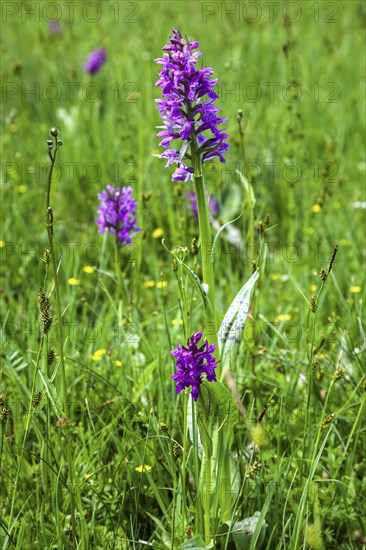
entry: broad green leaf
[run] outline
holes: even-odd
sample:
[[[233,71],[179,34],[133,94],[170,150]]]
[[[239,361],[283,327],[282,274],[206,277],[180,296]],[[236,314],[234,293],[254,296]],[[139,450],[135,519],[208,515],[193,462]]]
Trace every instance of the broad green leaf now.
[[[232,437],[228,438],[224,438],[222,432],[219,432],[219,444],[217,462],[217,478],[221,479],[219,497],[220,513],[221,521],[227,521],[232,517],[235,504],[241,489],[241,481],[239,467],[238,463],[234,459],[232,455]]]
[[[220,429],[227,429],[231,430],[235,425],[238,419],[238,409],[231,393],[225,385],[219,381],[214,382],[203,382],[200,387],[200,396],[197,403],[199,413],[203,417],[211,424],[217,424]]]
[[[240,521],[233,524],[230,520],[225,523],[229,526],[230,532],[230,536],[234,543],[236,550],[249,550],[252,540],[254,534],[261,516],[260,512],[255,512],[253,516]],[[260,534],[256,542],[255,549],[259,550],[263,544],[266,528],[266,524],[262,523]]]
[[[198,411],[197,420],[201,442],[203,446],[205,453],[207,457],[212,457],[213,447],[211,438],[209,434],[210,432],[210,428],[204,416],[205,415],[200,414],[199,409]]]
[[[197,402],[198,424],[200,432],[201,440],[207,456],[212,456],[213,445],[212,440],[217,438],[217,432],[220,430],[227,435],[230,441],[233,429],[238,419],[238,410],[232,395],[228,389],[219,381],[214,382],[203,382],[200,387],[200,394]]]
[[[250,299],[252,290],[259,276],[259,271],[257,270],[237,294],[227,311],[220,327],[218,335],[219,337],[219,344],[221,359],[223,366],[228,365],[232,356],[238,349],[242,338],[245,325],[249,310]]]
[[[189,398],[187,405],[187,424],[189,436],[192,443],[196,442],[198,449],[198,453],[201,457],[203,453],[203,448],[200,436],[200,431],[197,427],[193,420],[193,415],[196,415],[196,409],[192,398]],[[194,429],[197,433],[196,439],[195,437]]]

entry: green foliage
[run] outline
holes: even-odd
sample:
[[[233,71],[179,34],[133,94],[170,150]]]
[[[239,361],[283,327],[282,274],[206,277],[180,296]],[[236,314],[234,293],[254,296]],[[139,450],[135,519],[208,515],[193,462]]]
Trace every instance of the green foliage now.
[[[239,291],[229,307],[225,315],[219,330],[221,354],[223,364],[228,367],[236,356],[243,336],[245,325],[249,311],[249,306],[252,289],[259,276],[259,272],[257,270]]]
[[[220,514],[231,528],[261,514],[254,537],[263,538],[262,549],[303,548],[309,539],[330,548],[348,549],[364,545],[366,534],[364,511],[366,505],[364,440],[365,388],[364,272],[360,268],[365,245],[363,212],[365,164],[363,134],[365,103],[362,76],[364,71],[363,26],[365,11],[364,2],[258,2],[258,21],[249,3],[150,1],[135,2],[96,2],[103,15],[94,23],[81,2],[71,21],[65,2],[60,2],[62,34],[50,35],[42,2],[2,2],[2,151],[1,299],[0,440],[0,538],[3,548],[179,548],[203,548],[202,532],[195,532],[197,495],[200,485],[200,455],[185,437],[186,417],[170,376],[175,366],[169,351],[186,340],[182,327],[182,304],[170,257],[153,231],[159,228],[169,246],[187,246],[198,236],[197,223],[184,198],[191,185],[170,182],[171,170],[152,155],[160,152],[155,127],[161,123],[153,100],[161,94],[154,86],[158,69],[154,63],[174,26],[202,46],[204,66],[213,66],[231,145],[225,164],[205,163],[207,189],[221,204],[214,251],[217,317],[222,321],[242,282],[252,280],[250,311],[239,342],[227,355],[228,339],[223,347],[224,361],[230,356],[230,371],[220,383],[201,385],[200,433],[206,447],[217,448],[217,490],[212,497],[212,539],[219,548],[231,549],[235,541],[221,532]],[[50,127],[56,126],[64,143],[58,155],[51,201],[55,219],[54,236],[60,286],[69,418],[65,418],[56,322],[52,324],[39,357],[42,334],[35,297],[41,287],[54,298],[54,289],[42,256],[47,246],[44,205],[49,161],[46,142]],[[122,270],[131,304],[126,308],[117,298],[113,243],[108,237],[99,235],[95,224],[97,195],[106,184],[131,185],[139,202],[138,223],[142,230],[131,247],[124,249]],[[189,299],[185,305],[192,330],[201,330],[206,293],[200,282],[202,253],[212,253],[201,249],[197,256],[187,255],[183,269]],[[98,75],[86,76],[81,68],[90,51],[105,46],[109,58]],[[325,282],[318,277],[322,267],[326,271],[335,245],[340,246],[332,269]],[[239,108],[244,111],[244,158],[236,116]],[[216,440],[209,435],[210,410],[215,406],[218,412],[215,418]],[[52,370],[47,364],[46,347],[57,350]],[[239,20],[221,10],[238,4]],[[44,392],[40,405],[34,408],[31,401],[38,390]],[[309,296],[319,297],[315,314],[309,310]],[[176,460],[171,452],[175,443],[185,450]],[[261,275],[254,286],[253,268],[254,262]],[[71,522],[72,497],[74,501],[76,533]],[[297,21],[294,15],[295,3],[302,10]],[[159,422],[166,423],[168,432],[159,431]]]

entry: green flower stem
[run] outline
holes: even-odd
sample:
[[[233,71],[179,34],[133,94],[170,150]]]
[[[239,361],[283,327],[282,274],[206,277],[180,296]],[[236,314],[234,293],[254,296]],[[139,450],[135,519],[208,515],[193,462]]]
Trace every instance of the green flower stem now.
[[[204,491],[203,499],[204,507],[204,534],[205,544],[209,544],[211,540],[211,477],[211,457],[207,455],[205,450],[204,465],[204,483],[203,487]]]
[[[181,302],[180,300],[180,306],[182,317],[184,333],[184,338],[186,342],[189,336],[188,327],[188,311],[187,304],[186,289],[183,278],[183,270],[182,265],[180,261],[176,260],[178,265],[177,270],[175,274],[177,279]]]
[[[115,240],[115,267],[120,296],[125,305],[125,309],[128,309],[129,301],[128,292],[123,279],[121,268],[121,251],[120,249],[121,245],[117,234]]]
[[[307,458],[307,444],[309,424],[309,413],[310,409],[311,397],[313,386],[313,373],[312,364],[314,356],[315,342],[316,316],[316,310],[313,314],[309,311],[308,315],[312,319],[311,334],[311,342],[309,362],[308,373],[307,398],[307,402],[305,416],[305,420],[304,433],[302,455],[302,460],[300,464],[300,478],[302,476],[305,458]],[[319,299],[324,287],[324,283],[323,281],[320,288],[316,300],[316,304],[318,304]],[[309,329],[309,323],[308,326]]]
[[[218,336],[217,338],[218,327],[215,309],[215,290],[213,266],[211,262],[211,252],[212,248],[211,229],[209,219],[208,203],[206,197],[205,186],[201,159],[198,151],[196,135],[193,132],[191,151],[194,174],[194,182],[198,213],[202,263],[203,283],[208,286],[208,297],[211,304],[212,312],[210,316],[206,309],[204,319],[206,327],[206,334],[213,324],[214,331],[209,330],[210,337],[210,341],[216,345],[216,350],[218,354]],[[204,526],[204,532],[205,544],[209,544],[211,540],[211,465],[211,456],[205,451],[203,468],[204,470],[204,479],[202,495],[203,504]],[[217,378],[220,379],[221,373],[220,362],[216,370]]]
[[[202,261],[203,283],[208,286],[208,296],[212,309],[212,316],[210,316],[206,310],[204,319],[206,327],[209,331],[210,341],[215,344],[218,353],[218,341],[217,337],[218,327],[216,320],[215,305],[215,292],[213,266],[211,262],[211,252],[212,246],[211,231],[209,219],[208,202],[207,204],[201,158],[197,150],[197,144],[196,137],[194,134],[191,149],[192,159],[192,163],[194,171],[194,181],[198,212],[199,228]],[[217,377],[220,378],[220,363],[217,368]],[[212,326],[214,330],[209,330]]]
[[[335,381],[334,382],[334,378],[330,383],[326,396],[326,397],[322,411],[321,417],[319,423],[318,430],[315,443],[313,449],[312,456],[310,464],[310,468],[315,461],[320,439],[321,438],[323,421],[324,421],[327,409],[330,393],[331,395],[332,391]]]
[[[198,431],[197,412],[197,408],[192,399],[192,430],[193,442],[192,440],[193,448],[194,473],[195,479],[195,485],[198,489],[200,486],[200,462],[198,440]],[[195,506],[195,524],[197,532],[202,532],[203,525],[202,510],[200,506]]]
[[[69,407],[67,399],[67,394],[66,373],[63,344],[62,315],[59,285],[58,274],[53,243],[53,228],[54,222],[53,215],[53,211],[50,205],[51,186],[52,182],[52,176],[58,150],[62,143],[57,141],[57,132],[50,134],[54,136],[55,147],[53,156],[49,147],[49,154],[51,161],[48,177],[46,200],[47,228],[49,246],[53,271],[53,276],[56,302],[57,327],[59,346],[59,350],[62,379],[64,407],[65,416],[69,417]],[[66,456],[68,465],[68,470],[70,481],[69,488],[71,507],[71,520],[73,535],[73,547],[76,548],[77,542],[76,507],[78,507],[78,511],[83,528],[82,530],[84,535],[83,539],[84,545],[87,540],[87,531],[83,512],[78,484],[74,482],[74,465],[71,454],[68,430],[66,430],[65,437]]]
[[[175,534],[175,519],[176,515],[177,499],[177,483],[176,466],[174,462],[173,464],[173,470],[175,470],[174,474],[173,475],[173,494],[172,517],[172,525],[171,546],[171,550],[174,550]],[[169,435],[170,452],[172,461],[174,461],[173,454],[173,447],[172,442]]]
[[[181,476],[182,498],[182,507],[181,530],[183,540],[186,534],[186,525],[187,521],[186,506],[187,505],[186,498],[187,498],[186,491],[186,466],[187,458],[188,436],[187,414],[188,400],[189,396],[185,391],[183,394],[183,420],[184,424],[183,429],[183,449],[181,469]]]
[[[50,206],[50,196],[53,171],[59,146],[57,144],[57,139],[55,136],[55,150],[53,156],[50,152],[51,163],[48,176],[47,193],[46,199],[47,227],[47,231],[53,272],[54,286],[56,299],[57,329],[61,370],[62,380],[62,390],[63,394],[65,415],[68,416],[67,390],[65,362],[64,356],[63,341],[62,318],[60,295],[58,276],[53,243],[53,212]]]

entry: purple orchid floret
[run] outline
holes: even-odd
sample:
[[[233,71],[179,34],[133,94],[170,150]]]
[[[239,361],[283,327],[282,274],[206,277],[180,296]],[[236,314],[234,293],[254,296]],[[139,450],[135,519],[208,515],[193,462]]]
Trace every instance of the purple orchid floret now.
[[[172,375],[172,379],[176,381],[176,393],[178,394],[186,388],[191,386],[191,394],[194,401],[197,401],[199,394],[199,387],[202,382],[202,375],[205,374],[208,382],[216,381],[216,376],[215,369],[218,365],[213,353],[216,347],[215,344],[208,344],[207,339],[201,347],[196,347],[202,337],[202,332],[197,332],[192,335],[188,341],[187,346],[178,345],[177,349],[170,352],[176,359],[176,365],[177,373]]]
[[[190,42],[182,37],[181,33],[177,30],[173,30],[173,37],[169,39],[171,44],[163,47],[164,55],[155,61],[162,66],[156,85],[162,88],[162,99],[157,99],[157,107],[161,115],[164,125],[163,129],[156,135],[162,139],[160,145],[168,150],[157,156],[163,158],[168,158],[168,167],[173,163],[178,163],[178,168],[172,176],[172,181],[190,181],[193,176],[193,169],[187,167],[183,159],[190,158],[189,147],[193,142],[203,163],[217,155],[221,162],[225,162],[223,154],[228,150],[229,146],[226,140],[228,135],[224,130],[219,129],[219,125],[228,121],[216,115],[220,108],[213,103],[219,97],[213,89],[218,80],[209,78],[214,73],[211,68],[197,69],[195,66],[202,52],[192,52],[199,46],[199,42]],[[172,140],[179,140],[184,143],[176,149],[170,148]]]
[[[98,216],[96,223],[99,227],[99,233],[103,233],[107,231],[115,236],[117,235],[122,245],[132,243],[131,235],[142,230],[137,226],[136,213],[137,202],[132,199],[132,187],[115,188],[108,184],[105,191],[104,189],[98,196],[100,203],[99,208],[97,212]]]
[[[90,74],[93,74],[98,72],[107,59],[107,55],[104,47],[99,49],[91,52],[87,60],[84,65],[84,71]]]
[[[186,197],[191,204],[191,209],[196,219],[198,219],[198,210],[196,194],[193,192],[189,193],[186,193]],[[209,196],[208,199],[208,206],[211,211],[213,216],[218,216],[219,212],[219,205],[215,198],[213,196]]]

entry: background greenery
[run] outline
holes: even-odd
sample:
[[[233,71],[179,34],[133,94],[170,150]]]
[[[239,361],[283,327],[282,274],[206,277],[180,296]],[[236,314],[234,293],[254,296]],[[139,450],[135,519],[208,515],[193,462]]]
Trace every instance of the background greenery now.
[[[182,439],[181,405],[170,376],[175,366],[168,352],[183,340],[176,280],[170,258],[160,243],[163,235],[167,246],[190,245],[198,226],[184,196],[190,184],[173,185],[163,161],[152,156],[160,151],[155,126],[161,124],[154,101],[161,93],[154,85],[159,67],[154,62],[175,27],[201,45],[204,66],[213,66],[231,143],[226,165],[206,165],[207,187],[220,203],[220,223],[245,213],[235,224],[240,236],[234,244],[222,239],[216,263],[218,311],[223,315],[235,294],[252,272],[254,262],[261,265],[261,278],[254,297],[249,328],[231,373],[246,412],[237,428],[234,456],[239,456],[244,479],[246,465],[257,457],[262,469],[244,485],[236,510],[240,519],[262,509],[269,487],[274,490],[266,517],[267,527],[264,548],[291,548],[299,505],[311,466],[303,454],[304,429],[312,441],[329,413],[335,416],[302,513],[301,533],[307,533],[308,547],[359,548],[365,541],[365,442],[362,415],[365,402],[363,310],[365,237],[364,209],[356,207],[365,199],[364,117],[365,7],[363,2],[238,2],[102,2],[97,13],[90,2],[80,2],[72,17],[64,2],[2,2],[2,189],[1,264],[2,367],[0,373],[1,404],[11,412],[2,425],[1,460],[1,522],[4,547],[47,548],[71,546],[69,496],[62,480],[68,476],[63,456],[66,428],[92,548],[143,548],[142,540],[163,548],[170,523],[174,468],[158,427],[164,421],[177,442]],[[31,388],[40,335],[36,297],[46,275],[42,255],[47,243],[44,210],[48,160],[46,141],[51,126],[56,126],[64,143],[58,157],[51,201],[56,217],[55,240],[59,255],[71,425],[63,429],[47,396],[27,414],[35,391],[44,389],[40,377]],[[125,312],[114,299],[113,252],[110,237],[98,235],[96,224],[97,193],[109,183],[131,185],[139,202],[138,222],[142,230],[124,254],[132,304]],[[340,248],[316,310],[315,347],[319,347],[310,404],[307,398],[309,368],[309,299],[320,288],[319,269],[327,267],[336,243]],[[269,214],[265,235],[252,234],[246,193],[234,169],[246,170],[256,195],[255,226]],[[90,50],[105,47],[109,60],[93,78],[82,71]],[[246,164],[242,156],[236,115],[239,108],[244,111]],[[62,33],[50,34],[47,24],[54,12],[58,3]],[[192,331],[201,328],[202,314],[198,297],[192,316]],[[264,406],[266,411],[259,441],[252,428]],[[320,520],[323,543],[308,534]],[[239,7],[235,17],[224,12],[230,3]],[[332,382],[336,369],[345,369],[341,380]],[[258,258],[259,242],[266,249],[266,257]],[[139,472],[141,464],[148,464],[152,470]],[[189,260],[200,274],[199,261]],[[55,328],[49,335],[56,345]]]

